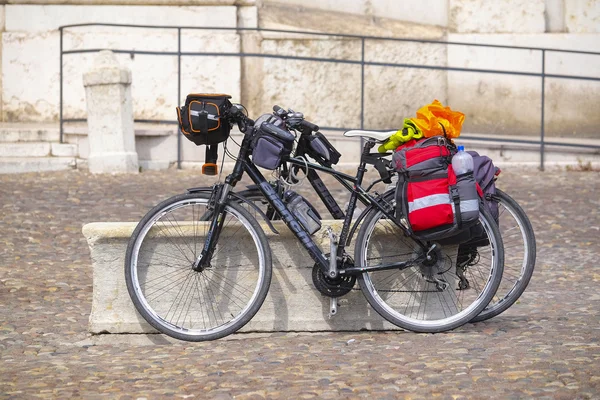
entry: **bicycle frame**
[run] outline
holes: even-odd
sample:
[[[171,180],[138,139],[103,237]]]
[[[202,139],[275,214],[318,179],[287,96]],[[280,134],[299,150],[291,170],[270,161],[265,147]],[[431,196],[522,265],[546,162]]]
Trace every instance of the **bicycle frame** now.
[[[194,270],[201,270],[210,266],[210,260],[214,251],[224,219],[224,213],[229,194],[242,177],[245,172],[257,186],[268,202],[279,214],[284,222],[302,244],[316,264],[320,267],[325,275],[334,278],[339,274],[352,275],[357,275],[364,272],[391,269],[404,269],[422,261],[431,250],[428,245],[417,239],[414,241],[424,250],[422,256],[413,260],[363,267],[352,266],[347,268],[330,270],[330,264],[320,249],[286,206],[280,196],[249,158],[251,151],[250,144],[252,135],[247,134],[244,138],[232,173],[226,177],[225,183],[215,187],[211,200],[211,204],[214,208],[214,214],[202,252],[194,264]],[[294,165],[324,172],[333,175],[351,192],[351,196],[338,243],[336,260],[342,259],[344,252],[345,244],[349,233],[353,214],[358,198],[366,205],[374,208],[380,211],[401,230],[407,235],[412,236],[406,227],[396,221],[393,215],[393,210],[387,209],[385,204],[381,204],[360,186],[363,179],[370,150],[376,142],[368,139],[363,149],[356,177],[339,172],[333,169],[292,157],[287,161]]]
[[[333,218],[341,220],[345,218],[345,214],[335,199],[325,185],[315,170],[319,170],[320,169],[314,166],[306,172],[306,177],[322,202],[325,206]],[[307,140],[312,135],[312,131],[308,130],[303,130],[299,139],[295,154],[296,158],[304,157],[307,153]],[[369,154],[363,154],[363,158],[366,164],[370,164],[375,165],[381,175],[382,171],[377,167],[377,163],[384,157],[392,154],[368,153]],[[346,185],[346,181],[340,175],[332,174],[343,186],[352,191],[352,189]],[[374,185],[384,180],[383,175],[382,178],[375,181],[364,191],[369,192]],[[295,166],[305,168],[305,162],[299,164],[292,159],[291,161]],[[319,165],[327,168],[323,171],[328,173],[332,169],[327,165],[319,163]],[[360,196],[359,198],[363,204],[368,205]]]
[[[315,170],[333,171],[330,167],[318,161],[317,162],[320,166],[326,169],[322,169],[314,164],[310,164],[314,166],[305,171],[306,177],[320,199],[334,219],[339,220],[345,220],[345,214],[331,193],[321,179]],[[384,172],[388,172],[381,161],[384,157],[391,156],[391,153],[369,153],[364,156],[364,161],[368,164],[374,165],[381,175],[381,178],[372,182],[364,191],[369,192],[378,183],[383,181],[388,184],[391,176],[384,177]],[[305,161],[299,159],[307,154],[307,140],[312,135],[312,131],[308,130],[303,130],[299,139],[295,154],[295,158],[288,161],[293,164],[293,168],[304,170],[306,167]],[[366,215],[366,209],[358,217],[344,243],[348,247],[355,231]],[[335,179],[352,192],[352,187],[348,186],[342,174],[338,174],[332,173]],[[275,210],[269,206],[266,213],[267,218],[272,219],[277,219]],[[282,175],[286,181],[289,177],[289,168],[285,164],[282,170]],[[280,197],[283,197],[282,185],[278,180],[275,187],[276,187]],[[357,198],[365,205],[368,206],[368,202],[362,197]],[[252,185],[252,189],[258,189],[258,185]],[[354,178],[350,177],[351,182]],[[380,167],[377,163],[381,163]]]

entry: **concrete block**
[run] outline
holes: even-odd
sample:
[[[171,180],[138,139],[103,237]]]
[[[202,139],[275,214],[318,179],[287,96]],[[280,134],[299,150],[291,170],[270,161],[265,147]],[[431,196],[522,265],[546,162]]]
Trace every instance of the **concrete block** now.
[[[402,21],[406,21],[423,24],[443,26],[447,26],[448,22],[448,2],[437,0],[405,0],[401,1],[393,0],[370,0],[370,7],[372,14],[377,17],[396,19]]]
[[[44,157],[49,156],[51,151],[51,147],[50,143],[40,142],[30,142],[28,143],[0,143],[0,157]]]
[[[258,28],[258,7],[254,6],[242,6],[238,8],[238,27],[243,28]]]
[[[59,78],[59,63],[48,60],[57,60],[59,49],[59,37],[57,32],[33,35],[21,32],[3,32],[2,37],[2,113],[4,121],[58,121]],[[84,103],[80,100],[79,107]],[[80,79],[77,86],[81,86]]]
[[[545,32],[545,22],[544,13],[545,7],[544,0],[509,0],[497,1],[475,0],[449,0],[448,25],[450,32],[465,33],[541,33]]]
[[[51,143],[51,152],[52,156],[61,157],[78,157],[78,146],[74,144],[64,143]]]
[[[564,0],[565,14],[565,23],[567,32],[576,33],[600,33],[600,2],[593,0]]]
[[[360,290],[354,290],[340,299],[338,313],[334,318],[329,318],[330,299],[323,296],[314,288],[311,277],[312,261],[304,249],[293,235],[281,221],[275,224],[281,235],[275,235],[263,224],[263,229],[267,234],[273,257],[273,266],[274,274],[267,299],[257,314],[242,330],[247,331],[322,331],[399,329],[386,321],[371,309]],[[131,333],[143,333],[152,331],[148,324],[137,314],[129,297],[125,284],[123,270],[125,252],[127,243],[137,223],[94,223],[83,226],[83,233],[90,247],[93,272],[93,302],[89,326],[90,332]],[[330,226],[336,231],[341,231],[340,221],[323,221],[323,225]],[[320,234],[313,236],[323,249],[329,247]],[[172,243],[157,236],[156,246],[170,246]],[[451,258],[456,255],[456,248],[452,248],[448,254]],[[179,234],[186,234],[181,230]]]
[[[133,123],[133,115],[131,93],[131,71],[127,68],[120,66],[112,51],[101,51],[97,55],[93,66],[83,76],[83,80],[86,91],[86,98],[88,130],[90,153],[88,160],[90,172],[95,173],[135,173],[139,171],[137,154],[135,150],[135,141]]]
[[[555,32],[559,33],[565,32],[566,27],[565,20],[565,0],[545,0],[545,6],[546,32]]]
[[[168,160],[139,160],[139,164],[141,171],[150,170],[163,170],[167,169],[171,166],[172,162]]]
[[[340,4],[338,0],[271,0],[267,3],[277,3],[284,4],[288,6],[296,6],[299,8],[307,8],[324,10],[329,11],[340,11]],[[343,6],[343,12],[353,14],[363,15],[369,13],[368,0],[358,0],[354,1],[346,1]]]
[[[510,144],[489,140],[495,138],[504,139],[508,137],[497,135],[493,136],[487,135],[465,134],[456,140],[456,145],[464,145],[466,149],[476,151],[482,155],[488,155],[498,167],[519,166],[525,166],[540,167],[540,146],[533,144]],[[544,152],[544,166],[575,166],[588,163],[595,165],[600,165],[600,150],[590,146],[598,146],[600,142],[595,139],[579,139],[567,138],[547,137]],[[540,136],[519,136],[518,139],[528,141],[540,141]],[[576,144],[582,147],[574,148],[564,147],[558,144]],[[486,138],[484,142],[473,138]]]
[[[447,83],[447,71],[394,67],[366,66],[365,71],[365,129],[393,130],[402,126],[404,118],[415,116],[416,110],[436,99],[446,103]],[[433,44],[381,41],[368,40],[365,47],[365,59],[372,62],[422,65],[435,66],[445,66],[447,62],[447,44]],[[350,109],[355,105],[347,104]]]
[[[6,14],[5,5],[1,5],[0,8],[0,32],[4,32],[5,31],[6,23]]]
[[[200,91],[229,93],[236,99],[240,99],[240,59],[235,57],[204,57],[182,56],[181,99],[177,100],[177,56],[163,56],[118,54],[117,58],[120,64],[129,68],[134,79],[131,87],[136,119],[175,120],[174,107],[184,102],[186,94]],[[2,88],[3,108],[2,113],[5,121],[57,121],[59,112],[59,63],[48,63],[47,60],[56,59],[59,49],[59,33],[8,32],[2,35],[3,44],[2,73],[5,81]],[[66,31],[64,37],[64,50],[99,48],[163,51],[173,51],[177,49],[177,35],[175,30],[115,29],[109,32],[91,30]],[[94,53],[64,55],[63,61],[64,75],[63,95],[64,101],[63,112],[64,118],[86,118],[85,91],[82,82],[83,72],[92,65]],[[220,33],[184,30],[182,34],[182,50],[189,52],[212,51],[239,52],[240,44],[238,35],[234,33]]]
[[[93,22],[102,23],[133,24],[142,25],[152,23],[148,21],[160,21],[160,25],[181,26],[213,26],[236,27],[236,7],[232,6],[149,6],[119,5],[52,5],[10,4],[6,6],[6,31],[22,31],[39,32],[56,30],[59,26],[73,24]],[[103,28],[108,31],[114,28]]]
[[[0,157],[0,174],[9,173],[45,172],[54,171],[67,170],[76,168],[77,164],[75,158],[67,157]]]
[[[486,132],[494,134],[511,134],[532,135],[540,131],[541,108],[541,78],[537,77],[449,71],[448,76],[448,102],[452,108],[465,112],[466,116],[463,130],[467,132]],[[600,123],[600,115],[597,110],[600,99],[600,82],[550,78],[546,78],[545,94],[546,98],[545,107],[546,134],[554,136],[593,137],[597,134],[597,127]],[[461,46],[453,45],[448,47],[448,66],[455,67],[541,73],[541,51]],[[591,51],[599,51],[600,35],[575,35],[571,34],[507,35],[450,34],[448,40],[456,42],[496,44],[516,46],[524,46]],[[552,74],[600,77],[600,56],[553,52],[546,52],[546,73]]]
[[[59,130],[56,124],[34,124],[12,123],[3,123],[0,127],[0,142],[28,142],[59,141],[60,133],[59,135]]]

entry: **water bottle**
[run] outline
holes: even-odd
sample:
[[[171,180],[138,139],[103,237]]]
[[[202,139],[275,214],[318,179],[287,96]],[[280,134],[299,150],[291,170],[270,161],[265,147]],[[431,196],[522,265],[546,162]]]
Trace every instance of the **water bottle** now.
[[[302,196],[295,192],[290,190],[284,194],[284,200],[287,204],[288,208],[294,215],[298,221],[305,229],[311,235],[318,231],[321,227],[321,222],[319,214],[316,211]]]
[[[453,156],[451,161],[453,170],[456,175],[464,174],[468,172],[472,172],[474,168],[473,158],[470,154],[464,151],[464,146],[458,146],[458,152]]]

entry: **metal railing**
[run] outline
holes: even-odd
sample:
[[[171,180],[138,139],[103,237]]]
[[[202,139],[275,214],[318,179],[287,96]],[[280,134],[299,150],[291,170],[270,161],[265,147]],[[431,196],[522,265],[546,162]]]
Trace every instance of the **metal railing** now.
[[[546,73],[546,53],[550,52],[579,54],[600,56],[600,52],[569,50],[546,48],[458,42],[420,39],[365,36],[347,34],[325,33],[273,29],[176,26],[142,25],[99,23],[71,24],[59,27],[60,37],[60,141],[63,142],[64,122],[82,122],[86,119],[63,119],[63,56],[69,54],[90,53],[108,50],[118,53],[177,57],[177,99],[175,103],[178,106],[181,98],[181,56],[224,57],[245,57],[268,58],[318,62],[361,65],[360,84],[361,88],[360,113],[360,128],[364,130],[365,90],[365,66],[424,69],[445,71],[468,72],[537,77],[541,78],[541,110],[540,141],[505,138],[492,138],[472,137],[468,138],[474,140],[540,145],[540,169],[544,169],[545,146],[549,145],[600,150],[598,145],[584,145],[573,143],[550,142],[545,140],[545,88],[546,78],[569,79],[589,81],[600,81],[599,77],[553,74]],[[269,33],[294,34],[360,40],[361,46],[361,55],[360,60],[320,57],[312,57],[242,52],[182,52],[181,47],[181,30],[200,30]],[[427,65],[418,64],[365,61],[365,42],[369,40],[405,42],[492,48],[537,51],[541,52],[541,72],[514,71]],[[120,28],[135,28],[177,30],[177,51],[161,51],[127,50],[101,48],[74,50],[63,50],[63,35],[65,29],[88,26],[102,26]],[[181,168],[181,132],[179,132],[177,143],[177,158],[178,168]],[[136,120],[134,122],[143,122],[177,124],[175,120]],[[344,131],[358,127],[330,127],[324,126],[323,130]]]

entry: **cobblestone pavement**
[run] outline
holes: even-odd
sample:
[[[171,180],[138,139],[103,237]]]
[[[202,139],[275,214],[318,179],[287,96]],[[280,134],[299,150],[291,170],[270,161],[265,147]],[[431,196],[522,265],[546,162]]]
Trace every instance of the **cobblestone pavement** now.
[[[90,337],[86,331],[92,296],[92,274],[87,246],[80,229],[84,223],[96,221],[138,221],[153,204],[186,188],[208,183],[195,171],[146,172],[135,176],[95,176],[80,171],[0,176],[0,398],[184,398],[252,399],[271,398],[495,398],[600,398],[600,268],[598,264],[600,219],[600,173],[505,169],[498,185],[518,200],[533,221],[538,247],[537,265],[532,282],[520,302],[500,316],[483,323],[467,325],[449,333],[436,334],[352,332],[340,333],[237,334],[216,342],[194,344],[174,341],[160,335],[134,336],[109,335]],[[311,193],[307,183],[301,192]]]

